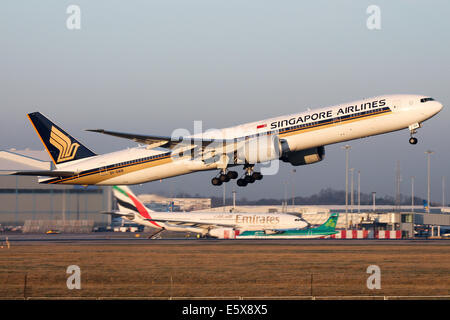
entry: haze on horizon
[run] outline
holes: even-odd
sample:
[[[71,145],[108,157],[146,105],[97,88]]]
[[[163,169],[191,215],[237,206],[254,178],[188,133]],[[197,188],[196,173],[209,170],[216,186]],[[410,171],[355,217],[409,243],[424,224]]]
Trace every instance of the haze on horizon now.
[[[427,165],[425,151],[431,149],[432,200],[439,203],[442,197],[441,184],[442,175],[449,179],[450,150],[448,146],[449,120],[450,47],[449,42],[450,21],[441,13],[450,11],[449,1],[424,2],[420,1],[319,1],[304,3],[292,0],[281,3],[270,1],[210,1],[206,0],[180,1],[76,1],[81,10],[81,30],[67,30],[67,8],[73,1],[43,1],[37,6],[24,1],[11,1],[2,4],[0,30],[2,44],[0,82],[0,99],[3,115],[0,127],[0,149],[44,149],[25,115],[39,110],[98,154],[136,145],[130,141],[83,131],[89,127],[146,134],[169,135],[178,127],[193,131],[193,121],[201,119],[204,129],[219,128],[383,94],[406,93],[430,95],[444,104],[444,109],[418,130],[419,144],[410,146],[408,130],[327,146],[325,160],[316,164],[297,167],[282,162],[279,175],[269,176],[245,188],[236,187],[235,182],[227,184],[227,197],[231,197],[232,185],[238,191],[237,196],[249,199],[283,198],[285,181],[299,195],[310,195],[328,187],[339,190],[345,189],[345,144],[351,145],[350,168],[355,168],[355,189],[357,171],[361,170],[361,191],[367,193],[374,191],[379,195],[394,195],[397,160],[401,169],[401,194],[410,195],[411,176],[415,176],[415,195],[426,199],[427,185]],[[210,182],[216,171],[208,171],[132,187],[137,192],[187,193],[222,197],[223,187],[213,187]],[[368,30],[366,8],[373,3],[381,8],[381,30]]]

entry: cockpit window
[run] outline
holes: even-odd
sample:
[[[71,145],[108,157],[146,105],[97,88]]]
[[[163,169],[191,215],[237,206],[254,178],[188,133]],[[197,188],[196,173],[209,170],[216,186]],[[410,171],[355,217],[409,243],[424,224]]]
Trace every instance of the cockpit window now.
[[[422,104],[423,103],[424,103],[428,101],[434,101],[434,99],[430,97],[426,97],[428,98],[423,98],[420,100]]]

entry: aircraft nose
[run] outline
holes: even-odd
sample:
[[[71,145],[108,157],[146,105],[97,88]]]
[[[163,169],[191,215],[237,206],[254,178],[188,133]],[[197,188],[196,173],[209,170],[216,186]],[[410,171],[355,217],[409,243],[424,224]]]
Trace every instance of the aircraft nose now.
[[[437,101],[431,101],[427,103],[426,104],[425,108],[423,109],[423,113],[428,116],[433,116],[440,112],[443,108],[443,104]]]
[[[437,114],[439,112],[443,109],[443,107],[442,103],[438,102],[439,101],[434,101],[433,107],[432,107],[434,112],[433,113],[433,114]]]

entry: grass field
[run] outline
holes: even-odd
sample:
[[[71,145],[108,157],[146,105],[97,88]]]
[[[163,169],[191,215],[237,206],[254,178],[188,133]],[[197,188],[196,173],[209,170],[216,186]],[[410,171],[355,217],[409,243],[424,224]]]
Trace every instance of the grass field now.
[[[347,242],[342,244],[319,244],[311,245],[306,242],[295,244],[237,244],[233,242],[224,242],[167,244],[154,241],[135,245],[107,244],[103,245],[89,244],[54,244],[12,245],[10,249],[0,249],[0,298],[47,297],[249,297],[305,296],[394,295],[409,296],[450,295],[450,244],[398,244],[354,245]],[[81,290],[69,290],[65,284],[69,275],[65,272],[69,265],[78,265],[81,269]],[[370,275],[365,272],[369,265],[378,265],[381,269],[381,290],[369,290],[365,284]]]

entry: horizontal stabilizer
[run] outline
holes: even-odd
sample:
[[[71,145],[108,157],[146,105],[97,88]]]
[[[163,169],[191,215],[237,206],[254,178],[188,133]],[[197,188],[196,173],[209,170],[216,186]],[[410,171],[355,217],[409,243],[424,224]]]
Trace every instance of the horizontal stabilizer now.
[[[34,176],[40,176],[59,177],[68,177],[73,176],[77,174],[77,172],[72,171],[68,171],[48,170],[32,170],[28,171],[9,171],[8,173],[4,173],[4,174],[11,175]]]

